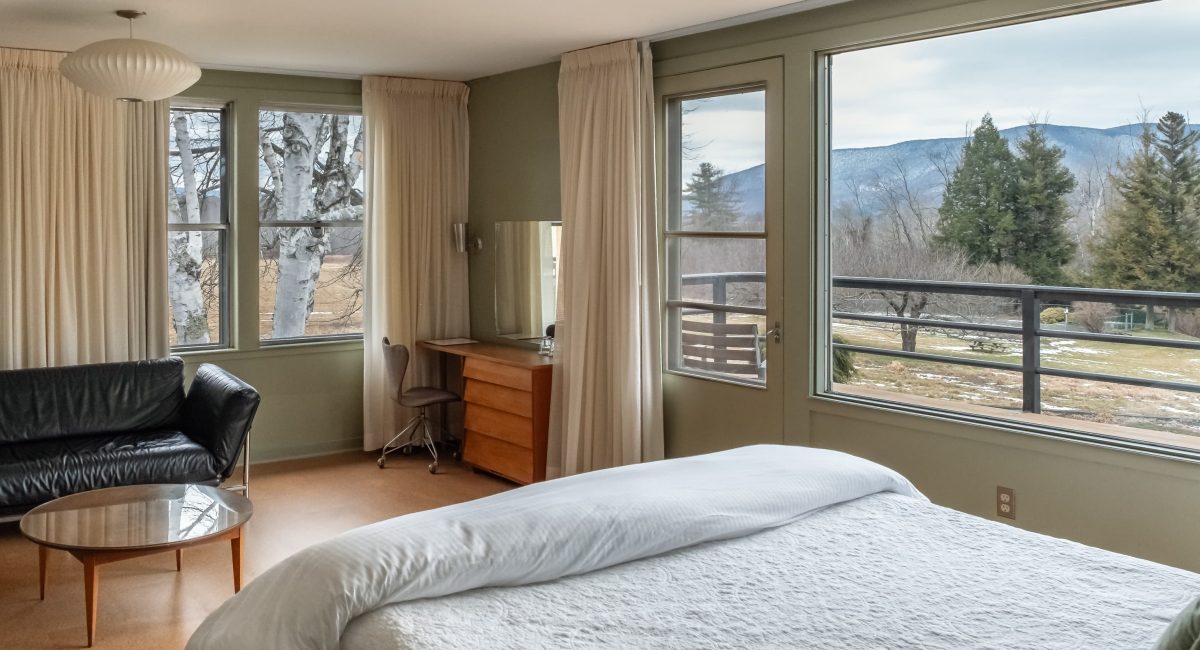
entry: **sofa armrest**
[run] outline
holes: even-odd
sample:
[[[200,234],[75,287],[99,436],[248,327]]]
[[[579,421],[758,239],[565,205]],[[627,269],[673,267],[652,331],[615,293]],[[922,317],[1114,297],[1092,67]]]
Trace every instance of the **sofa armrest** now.
[[[250,385],[215,365],[204,364],[199,367],[188,391],[184,404],[182,416],[182,428],[184,433],[210,451],[216,459],[216,466],[222,479],[230,475],[249,430],[261,399],[257,391]]]

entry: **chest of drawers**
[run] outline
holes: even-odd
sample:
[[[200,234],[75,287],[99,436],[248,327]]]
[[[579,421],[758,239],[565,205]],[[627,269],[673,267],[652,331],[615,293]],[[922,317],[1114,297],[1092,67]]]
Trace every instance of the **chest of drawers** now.
[[[462,459],[466,464],[522,484],[545,480],[546,456],[552,376],[552,364],[533,350],[485,343],[453,346],[425,346],[438,351],[462,357],[465,412],[464,419],[465,438]]]

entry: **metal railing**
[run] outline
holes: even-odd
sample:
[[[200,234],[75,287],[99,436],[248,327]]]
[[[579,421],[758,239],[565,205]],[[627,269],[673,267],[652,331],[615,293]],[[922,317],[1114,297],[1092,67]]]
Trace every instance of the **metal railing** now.
[[[1020,372],[1022,376],[1022,411],[1030,413],[1041,413],[1041,376],[1049,376],[1200,393],[1200,384],[1156,380],[1047,367],[1041,364],[1041,340],[1045,338],[1105,342],[1200,351],[1200,340],[1182,340],[1147,337],[1143,338],[1099,332],[1046,329],[1041,322],[1042,306],[1047,303],[1087,302],[1187,309],[1200,309],[1200,294],[1083,288],[905,280],[850,277],[834,277],[831,282],[834,289],[858,289],[884,296],[890,293],[944,294],[1011,299],[1019,316],[1020,325],[1009,325],[835,310],[831,312],[832,319],[891,324],[924,329],[947,329],[1009,335],[1021,339],[1021,364],[833,342],[833,349],[924,361]]]
[[[712,298],[710,303],[682,300],[668,300],[667,307],[681,307],[684,313],[693,313],[712,312],[713,324],[725,324],[729,313],[766,316],[766,308],[728,305],[728,284],[765,284],[767,275],[763,272],[721,272],[712,273],[685,274],[681,276],[681,283],[683,287],[706,285],[711,286]]]

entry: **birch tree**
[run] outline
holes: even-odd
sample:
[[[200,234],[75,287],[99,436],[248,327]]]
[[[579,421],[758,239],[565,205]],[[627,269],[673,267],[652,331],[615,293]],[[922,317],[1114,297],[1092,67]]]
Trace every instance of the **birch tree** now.
[[[350,116],[299,112],[263,113],[260,145],[261,157],[266,173],[262,187],[261,214],[264,221],[304,221],[305,225],[263,228],[261,244],[265,256],[274,258],[273,268],[265,268],[263,273],[275,273],[275,303],[272,321],[272,338],[291,338],[304,336],[309,318],[313,311],[323,265],[331,246],[332,234],[323,222],[361,222],[363,213],[362,192],[358,186],[361,175],[363,133],[359,119],[357,133],[350,136]],[[354,259],[343,274],[355,272],[361,260]]]
[[[168,236],[168,292],[177,345],[193,345],[210,343],[208,316],[208,301],[202,283],[204,256],[203,232],[197,231],[169,231]],[[197,153],[193,141],[193,127],[187,113],[179,112],[172,118],[172,125],[175,147],[171,157],[178,160],[169,173],[168,211],[171,223],[200,224],[202,199],[209,186],[208,181],[201,187],[201,180],[211,181],[213,164],[202,164],[198,175],[196,161]],[[205,147],[204,153],[211,153],[211,147]],[[182,183],[182,196],[178,193]]]

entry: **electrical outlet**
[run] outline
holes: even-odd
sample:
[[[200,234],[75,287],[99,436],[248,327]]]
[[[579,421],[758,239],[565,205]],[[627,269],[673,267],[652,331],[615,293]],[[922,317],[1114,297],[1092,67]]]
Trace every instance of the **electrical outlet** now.
[[[997,516],[1010,519],[1016,519],[1015,501],[1015,493],[1013,489],[1001,486],[997,486],[996,493],[996,498]]]

